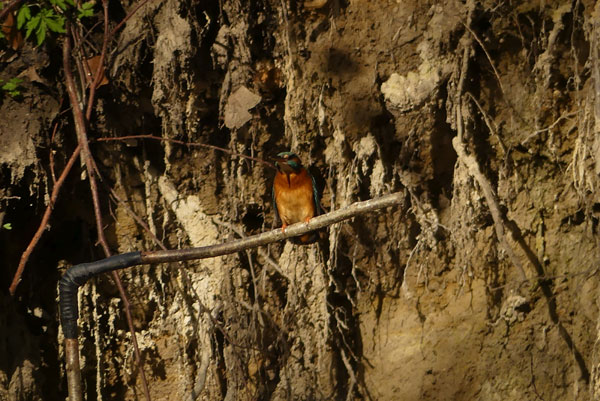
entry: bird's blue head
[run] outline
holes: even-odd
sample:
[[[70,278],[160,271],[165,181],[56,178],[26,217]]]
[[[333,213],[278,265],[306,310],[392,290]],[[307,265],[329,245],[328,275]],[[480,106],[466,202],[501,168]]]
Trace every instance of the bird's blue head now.
[[[296,154],[292,152],[281,152],[274,158],[277,169],[281,172],[288,174],[293,173],[297,173],[302,167],[302,162]]]

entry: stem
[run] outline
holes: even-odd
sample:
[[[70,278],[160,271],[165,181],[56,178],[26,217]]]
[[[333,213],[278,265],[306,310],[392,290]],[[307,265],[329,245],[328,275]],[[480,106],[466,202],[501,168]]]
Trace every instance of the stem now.
[[[21,277],[24,270],[25,266],[35,247],[41,238],[45,230],[62,186],[68,174],[72,168],[80,153],[81,147],[82,146],[78,145],[66,165],[58,180],[55,184],[52,193],[41,222],[31,241],[22,255],[18,266],[9,290],[12,297],[15,294],[16,288],[21,280]]]
[[[79,357],[79,348],[77,339],[69,338],[65,338],[64,343],[65,348],[66,370],[66,374],[68,382],[68,387],[69,401],[82,401],[82,387]]]
[[[111,37],[128,21],[142,6],[146,4],[149,0],[142,0],[134,7],[118,25],[110,32],[109,36]]]
[[[174,143],[187,146],[202,147],[211,149],[223,152],[235,157],[243,158],[258,162],[263,164],[275,170],[275,166],[270,162],[250,156],[233,152],[227,149],[212,145],[194,142],[186,142],[175,139],[158,137],[153,135],[146,134],[144,135],[135,135],[116,137],[105,137],[97,138],[96,141],[122,141],[136,139],[151,139],[166,142]]]
[[[94,162],[89,149],[89,145],[86,128],[86,123],[81,106],[78,100],[70,62],[71,47],[70,38],[71,26],[67,20],[66,29],[67,33],[65,37],[63,48],[63,65],[67,90],[72,107],[72,109],[78,141],[82,149],[82,156],[88,174],[94,209],[98,239],[106,256],[110,257],[111,253],[104,234],[101,210],[94,167]],[[141,366],[142,360],[137,341],[130,309],[130,305],[127,295],[120,279],[116,271],[112,271],[112,275],[124,304],[124,308],[127,322],[132,336],[132,341],[137,364],[140,366],[140,372],[146,400],[151,400],[143,366]]]
[[[104,20],[104,35],[102,47],[99,61],[95,72],[93,76],[94,80],[90,88],[87,104],[86,117],[87,121],[90,120],[93,107],[96,90],[103,76],[103,68],[107,50],[109,37],[108,28],[109,24],[108,15],[108,0],[102,0]]]

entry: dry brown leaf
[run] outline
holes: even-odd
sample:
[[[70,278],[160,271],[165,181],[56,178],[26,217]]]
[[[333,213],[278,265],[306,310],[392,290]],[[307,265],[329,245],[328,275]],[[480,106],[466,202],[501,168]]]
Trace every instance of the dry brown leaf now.
[[[86,74],[89,85],[93,84],[94,80],[94,75],[98,68],[100,60],[100,55],[91,57],[85,60],[86,66],[85,65],[86,70]],[[98,88],[104,85],[108,84],[108,80],[104,74],[104,68],[102,67],[100,71],[101,78],[97,86]]]
[[[30,66],[25,70],[18,75],[19,78],[28,78],[29,81],[33,82],[37,82],[46,85],[48,84],[44,79],[40,77],[35,66]]]
[[[23,36],[21,32],[17,28],[16,24],[16,20],[12,12],[9,12],[6,16],[5,20],[1,23],[2,31],[6,38],[11,48],[16,51],[21,48],[23,43]]]

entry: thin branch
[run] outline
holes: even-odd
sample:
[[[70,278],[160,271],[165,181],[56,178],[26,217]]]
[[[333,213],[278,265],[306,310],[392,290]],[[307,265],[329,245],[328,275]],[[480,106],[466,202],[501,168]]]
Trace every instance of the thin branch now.
[[[72,267],[64,274],[59,283],[60,293],[61,324],[66,338],[76,338],[78,313],[77,306],[77,296],[78,288],[84,284],[91,278],[99,274],[139,265],[183,261],[210,258],[239,252],[276,242],[288,238],[299,236],[340,222],[361,215],[392,206],[403,205],[405,196],[404,192],[398,192],[368,200],[354,203],[344,208],[312,218],[309,222],[292,224],[284,230],[276,229],[249,237],[224,243],[195,248],[157,251],[133,252],[117,255],[93,262],[80,264]]]
[[[98,239],[107,257],[111,255],[104,233],[96,180],[93,165],[92,158],[87,137],[86,122],[76,92],[76,88],[72,73],[70,61],[70,49],[71,51],[70,41],[67,36],[65,39],[63,49],[63,66],[65,73],[65,78],[67,89],[72,107],[72,111],[75,123],[75,128],[79,143],[82,148],[82,156],[88,175],[92,196],[96,221]],[[68,26],[66,31],[70,31],[70,26]]]
[[[19,6],[22,0],[14,0],[7,5],[6,5],[4,9],[0,10],[0,21],[2,21],[6,15],[10,12],[15,8]]]
[[[81,92],[75,92],[79,95],[78,99],[83,103],[84,96],[84,92],[87,87],[88,78],[91,74],[89,68],[88,63],[84,62],[89,57],[86,55],[86,51],[81,38],[81,34],[78,29],[73,29],[73,28],[69,30],[73,40],[73,46],[71,46],[71,52],[75,60],[76,66],[77,64],[76,71],[79,76],[79,82],[81,86]]]
[[[508,152],[508,149],[504,143],[502,139],[498,133],[495,124],[488,114],[483,108],[479,101],[469,92],[467,92],[468,97],[474,102],[483,118],[486,125],[490,133],[495,136],[505,156]]]
[[[524,145],[535,136],[537,135],[551,130],[559,124],[562,120],[567,119],[576,115],[578,113],[574,112],[570,112],[570,113],[565,112],[555,120],[552,124],[545,128],[536,130],[525,138],[521,143],[521,145]]]
[[[500,89],[504,97],[506,98],[505,92],[501,81],[500,76],[493,62],[491,57],[483,43],[473,30],[466,24],[463,23],[463,25],[470,33],[478,43],[484,52],[489,62],[498,81]]]
[[[48,204],[39,226],[37,230],[26,249],[23,253],[9,289],[11,296],[14,294],[19,283],[26,264],[34,249],[47,227],[48,222],[59,194],[62,186],[66,178],[80,154],[81,146],[78,145],[71,156],[61,174],[55,184]]]
[[[187,146],[198,147],[202,147],[219,151],[229,154],[231,156],[243,158],[258,162],[263,164],[275,170],[275,166],[271,163],[262,159],[238,153],[233,152],[227,149],[212,145],[194,142],[187,142],[175,139],[158,137],[153,135],[145,134],[147,135],[135,135],[116,137],[106,137],[96,138],[95,141],[103,142],[108,141],[123,141],[137,139],[149,139],[173,143]]]
[[[56,185],[55,164],[54,166],[54,151],[51,145],[49,153],[49,162],[50,172],[52,180],[53,185]],[[54,126],[51,138],[51,144],[55,143],[54,142],[54,139],[57,131],[58,125],[58,121],[54,122]]]
[[[143,220],[140,216],[136,214],[133,210],[118,194],[113,188],[107,187],[113,197],[115,202],[123,206],[127,214],[135,220],[137,224],[143,228],[145,232],[149,235],[154,243],[163,250],[167,250],[167,249],[161,240],[155,235],[147,224]]]
[[[90,120],[93,107],[96,90],[101,81],[102,77],[104,76],[103,71],[109,39],[108,28],[109,30],[108,7],[108,0],[102,0],[103,11],[104,19],[104,35],[102,47],[98,64],[93,76],[93,82],[90,88],[87,104],[86,117],[87,121]]]
[[[146,4],[149,0],[142,0],[133,8],[118,25],[110,32],[109,37],[112,37],[140,8]]]

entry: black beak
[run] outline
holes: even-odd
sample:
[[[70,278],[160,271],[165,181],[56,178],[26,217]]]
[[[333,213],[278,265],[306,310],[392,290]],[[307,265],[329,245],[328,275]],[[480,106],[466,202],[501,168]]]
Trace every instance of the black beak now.
[[[288,163],[288,158],[282,157],[276,156],[278,157],[272,157],[271,159],[275,161],[276,169],[277,167],[278,171],[282,172],[289,175],[290,174],[294,172],[294,170]]]
[[[282,157],[276,156],[275,157],[271,157],[271,160],[275,161],[276,163],[280,162],[278,163],[286,163],[287,161],[287,159]]]

